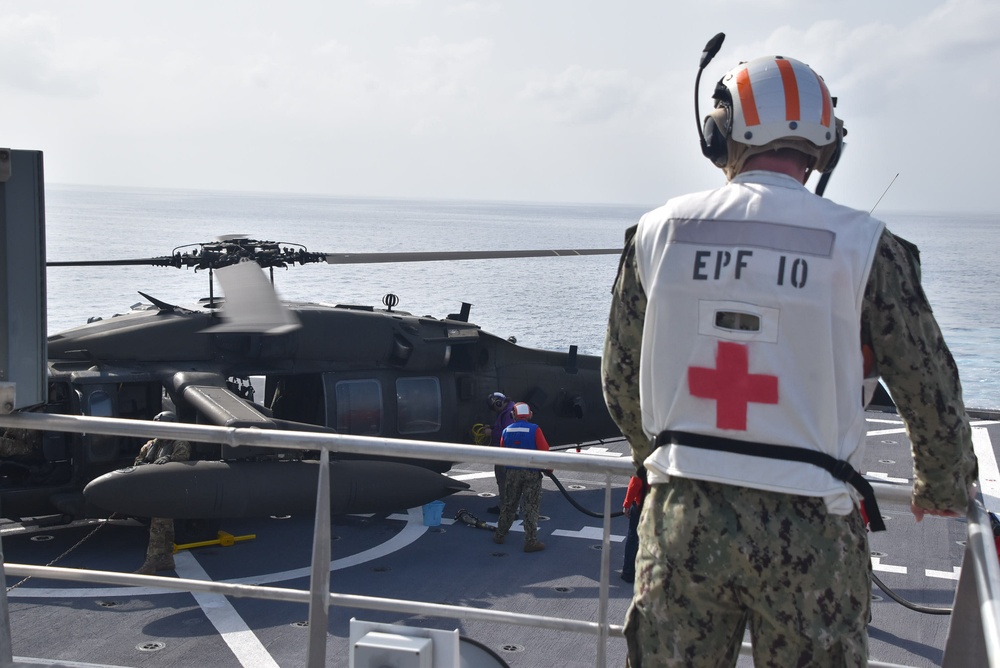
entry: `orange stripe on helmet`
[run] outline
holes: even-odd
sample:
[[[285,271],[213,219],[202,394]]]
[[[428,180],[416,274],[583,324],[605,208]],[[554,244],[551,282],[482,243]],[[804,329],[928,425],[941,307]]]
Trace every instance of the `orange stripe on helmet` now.
[[[816,75],[818,84],[822,93],[822,103],[821,124],[828,127],[830,126],[833,107],[831,97],[829,91],[822,78],[817,73]]]
[[[796,121],[801,120],[800,115],[800,99],[796,76],[793,68],[793,64],[787,60],[783,59],[776,59],[776,63],[781,77],[784,91],[786,118],[789,121]]]
[[[758,113],[748,69],[744,67],[736,76],[736,83],[745,122],[748,127],[760,124],[760,119]]]

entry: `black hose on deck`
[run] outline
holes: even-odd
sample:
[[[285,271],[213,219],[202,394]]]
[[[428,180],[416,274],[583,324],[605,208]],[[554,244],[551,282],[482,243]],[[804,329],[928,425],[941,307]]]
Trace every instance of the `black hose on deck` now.
[[[551,479],[566,499],[579,511],[591,517],[599,518],[603,518],[603,513],[596,513],[589,510],[580,505],[564,487],[551,471],[543,471],[543,473]],[[613,517],[618,517],[624,514],[621,510],[617,512],[612,512],[610,516]]]
[[[872,572],[872,578],[881,590],[893,600],[907,608],[920,613],[938,615],[948,615],[952,614],[952,608],[943,608],[924,606],[910,602],[901,597],[888,587]]]

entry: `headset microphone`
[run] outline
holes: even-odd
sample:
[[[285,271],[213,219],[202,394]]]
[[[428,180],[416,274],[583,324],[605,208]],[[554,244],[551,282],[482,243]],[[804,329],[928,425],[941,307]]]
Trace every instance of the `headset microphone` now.
[[[703,129],[698,98],[700,79],[703,71],[720,49],[725,38],[725,34],[720,32],[708,41],[702,53],[698,72],[696,77],[695,88],[695,106],[696,122],[698,129],[703,154],[707,157],[712,158],[712,152],[710,148]]]
[[[720,32],[708,41],[704,49],[701,57],[700,66],[701,70],[705,68],[719,51],[725,38],[725,34]]]

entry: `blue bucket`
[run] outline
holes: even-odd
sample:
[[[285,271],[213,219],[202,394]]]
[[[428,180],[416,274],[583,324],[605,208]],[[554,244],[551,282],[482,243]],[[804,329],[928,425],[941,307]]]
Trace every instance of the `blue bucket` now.
[[[423,507],[423,522],[425,526],[432,527],[440,526],[445,503],[439,500],[425,504]]]

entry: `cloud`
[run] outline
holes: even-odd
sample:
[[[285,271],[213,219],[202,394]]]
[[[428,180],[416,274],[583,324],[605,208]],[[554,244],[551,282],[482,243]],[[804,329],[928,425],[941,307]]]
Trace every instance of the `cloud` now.
[[[4,63],[0,71],[0,86],[32,93],[60,97],[83,98],[97,93],[96,62],[108,47],[92,42],[67,40],[61,31],[58,20],[46,13],[25,15],[10,15],[0,18],[0,62]]]
[[[462,42],[445,42],[435,35],[419,39],[415,46],[402,46],[397,49],[402,70],[396,83],[399,91],[406,95],[441,95],[451,97],[460,97],[473,94],[479,83],[476,73],[490,58],[494,45],[491,39],[481,37]]]
[[[642,88],[642,82],[624,70],[587,69],[574,64],[554,77],[543,77],[527,83],[520,93],[521,98],[542,104],[556,122],[579,124],[596,123],[605,121],[633,109]]]
[[[501,2],[485,2],[478,0],[467,0],[448,7],[445,11],[445,15],[476,14],[483,13],[498,14],[503,8]]]
[[[1000,52],[1000,36],[994,28],[1000,24],[1000,4],[989,0],[949,0],[907,22],[892,25],[877,21],[851,26],[841,19],[816,22],[803,31],[785,26],[772,32],[764,42],[752,48],[758,53],[784,53],[807,62],[823,75],[835,95],[865,100],[865,106],[874,112],[883,104],[943,102],[953,93],[965,93],[960,88],[975,84],[982,92],[987,88],[977,85],[987,79]],[[927,90],[929,81],[946,82],[950,91]],[[997,88],[989,86],[989,91],[995,99]]]

